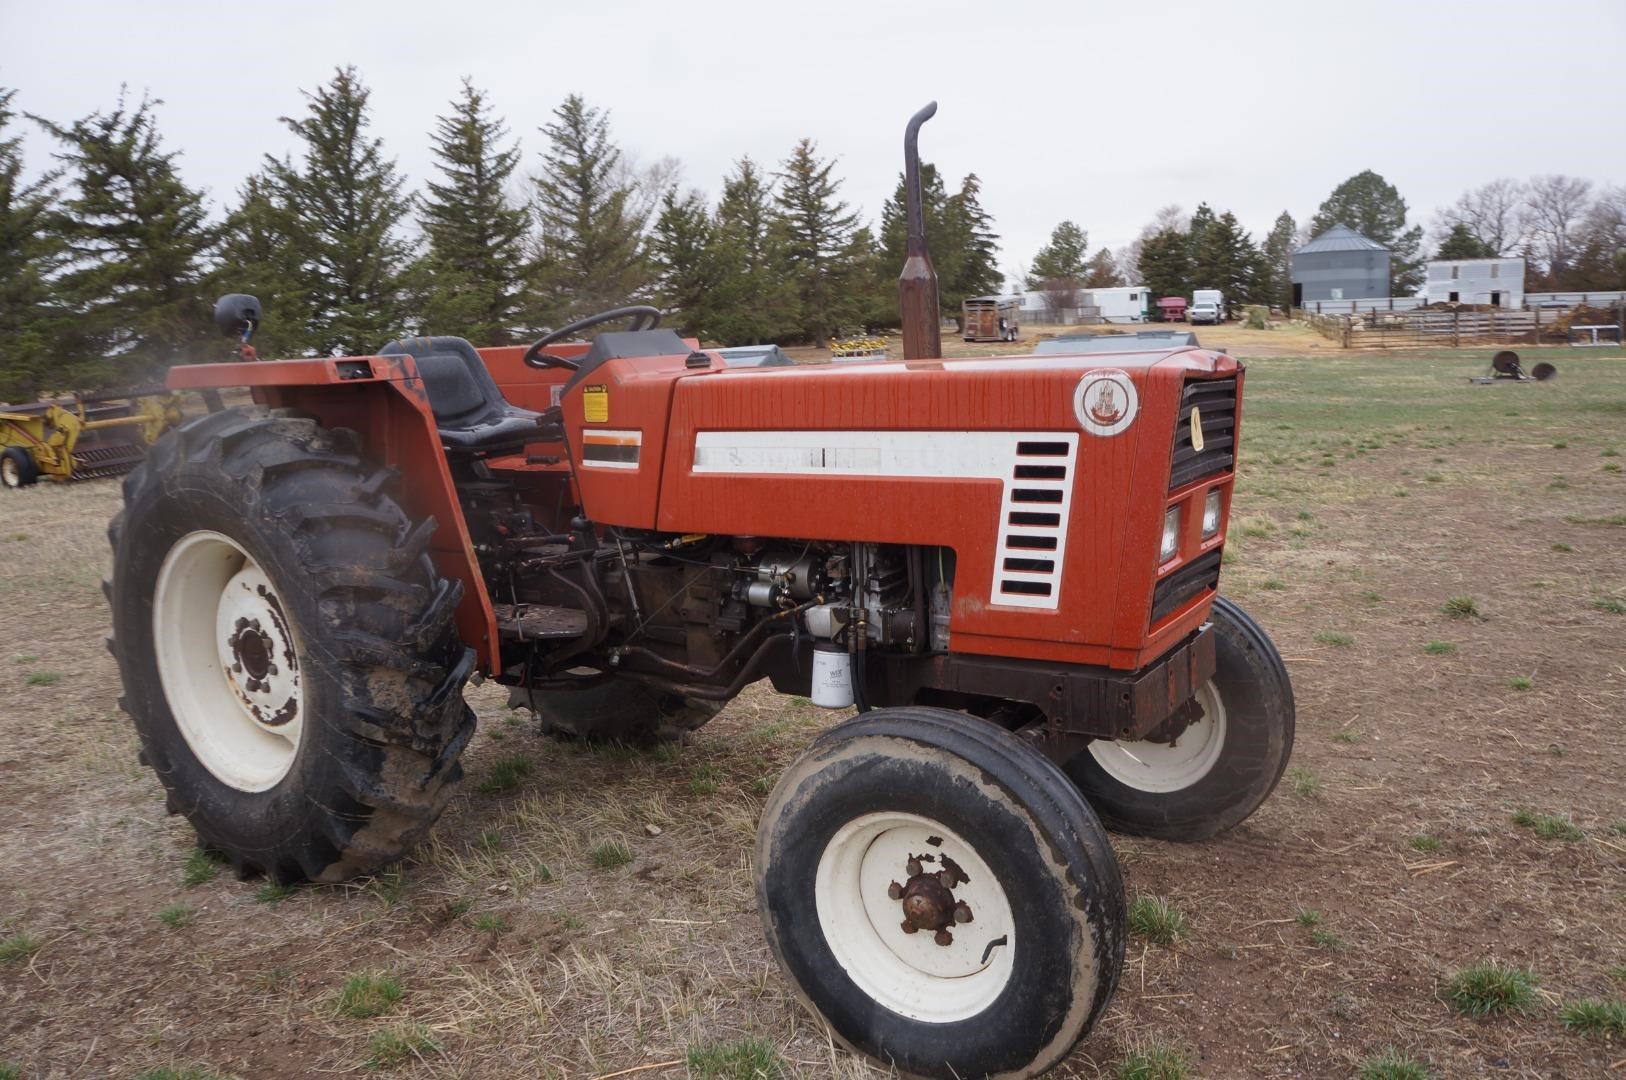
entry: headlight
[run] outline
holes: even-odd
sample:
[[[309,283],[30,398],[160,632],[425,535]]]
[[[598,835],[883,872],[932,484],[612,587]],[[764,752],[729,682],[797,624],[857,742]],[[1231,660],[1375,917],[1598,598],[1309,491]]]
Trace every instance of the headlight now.
[[[1163,527],[1159,559],[1160,564],[1166,562],[1174,557],[1178,549],[1179,533],[1181,521],[1181,509],[1178,505],[1166,511]]]
[[[1202,523],[1202,538],[1207,539],[1215,535],[1220,527],[1221,511],[1221,492],[1218,488],[1208,491],[1204,505]]]

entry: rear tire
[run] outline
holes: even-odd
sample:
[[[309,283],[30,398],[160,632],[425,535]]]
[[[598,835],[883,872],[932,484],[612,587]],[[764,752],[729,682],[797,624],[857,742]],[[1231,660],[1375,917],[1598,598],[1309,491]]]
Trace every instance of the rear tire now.
[[[1197,694],[1205,713],[1171,744],[1098,740],[1064,766],[1110,830],[1174,841],[1201,841],[1240,823],[1257,809],[1274,788],[1290,759],[1294,737],[1295,713],[1291,683],[1278,651],[1257,623],[1233,602],[1218,596],[1212,608],[1217,666],[1214,676]]]
[[[38,469],[32,455],[22,447],[9,447],[0,456],[0,484],[9,489],[19,489],[36,483],[38,479]]]
[[[1059,1062],[1102,1014],[1116,986],[1123,960],[1125,901],[1116,861],[1097,818],[1059,768],[993,724],[939,708],[905,707],[874,710],[823,733],[783,775],[761,814],[755,862],[758,902],[770,947],[802,999],[853,1050],[906,1075],[932,1077],[1032,1076]]]
[[[452,619],[462,587],[438,576],[425,550],[434,522],[414,523],[383,490],[389,475],[366,468],[313,422],[255,409],[227,409],[191,421],[163,437],[124,483],[125,507],[111,524],[113,649],[126,691],[120,703],[136,723],[145,759],[165,786],[169,811],[187,816],[202,846],[224,853],[242,876],[263,873],[276,881],[340,881],[377,871],[402,857],[439,817],[462,774],[457,759],[475,725],[461,694],[474,658],[457,638]]]
[[[633,680],[613,677],[579,690],[534,690],[516,687],[510,691],[510,708],[529,708],[537,717],[545,734],[559,739],[643,745],[680,740],[683,735],[704,725],[720,711],[723,703],[678,697],[645,686]]]

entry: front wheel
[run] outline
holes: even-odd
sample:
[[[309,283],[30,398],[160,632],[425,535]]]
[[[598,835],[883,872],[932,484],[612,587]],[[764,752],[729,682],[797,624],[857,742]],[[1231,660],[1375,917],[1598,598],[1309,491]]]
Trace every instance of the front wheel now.
[[[1109,829],[1174,841],[1201,841],[1237,824],[1254,812],[1275,787],[1291,755],[1296,717],[1291,685],[1279,652],[1257,623],[1236,605],[1221,596],[1212,605],[1217,671],[1195,696],[1201,715],[1174,739],[1166,742],[1097,740],[1064,767]]]
[[[38,470],[32,455],[22,447],[12,447],[6,449],[0,456],[0,484],[9,489],[17,489],[34,484],[38,478]]]
[[[1124,956],[1124,896],[1115,858],[1096,817],[1061,771],[1039,753],[987,722],[940,708],[908,707],[874,710],[824,733],[785,773],[768,801],[759,825],[755,870],[759,906],[770,946],[801,997],[850,1048],[906,1075],[931,1077],[1032,1076],[1059,1062],[1102,1014],[1115,988]]]

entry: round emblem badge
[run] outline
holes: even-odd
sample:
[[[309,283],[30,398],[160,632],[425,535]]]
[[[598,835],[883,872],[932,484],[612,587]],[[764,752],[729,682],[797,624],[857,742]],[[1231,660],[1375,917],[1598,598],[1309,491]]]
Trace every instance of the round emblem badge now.
[[[1113,436],[1127,429],[1132,423],[1138,410],[1138,395],[1134,383],[1126,372],[1115,369],[1104,369],[1087,373],[1081,379],[1075,391],[1073,404],[1076,417],[1085,431],[1095,436]]]

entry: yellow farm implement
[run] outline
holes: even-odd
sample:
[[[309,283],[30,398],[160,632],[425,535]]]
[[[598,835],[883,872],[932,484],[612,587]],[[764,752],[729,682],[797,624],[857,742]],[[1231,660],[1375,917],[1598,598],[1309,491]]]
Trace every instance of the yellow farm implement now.
[[[33,485],[41,477],[59,481],[113,476],[127,472],[143,459],[146,447],[183,418],[179,398],[162,389],[147,388],[76,396],[17,405],[0,405],[0,484],[9,489]]]

